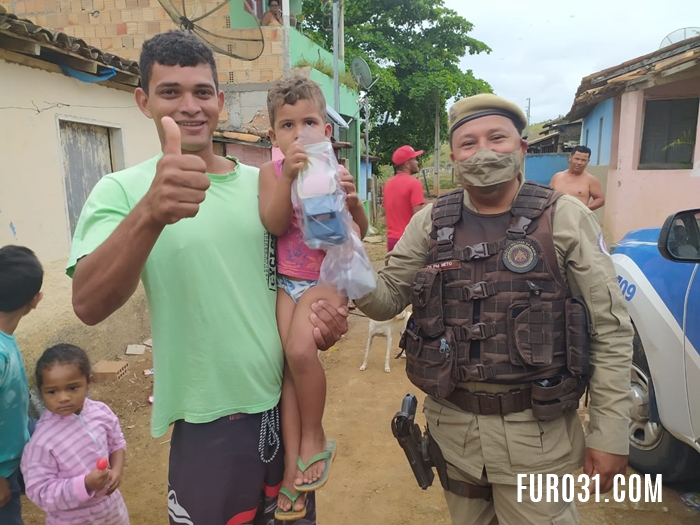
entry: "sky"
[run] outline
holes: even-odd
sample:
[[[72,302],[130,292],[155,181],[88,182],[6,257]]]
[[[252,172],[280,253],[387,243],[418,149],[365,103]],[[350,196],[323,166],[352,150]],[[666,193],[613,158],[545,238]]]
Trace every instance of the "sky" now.
[[[463,70],[471,69],[476,77],[486,80],[497,94],[513,101],[525,110],[529,97],[532,124],[568,114],[583,77],[642,55],[658,50],[662,41],[669,33],[684,27],[700,27],[700,0],[591,0],[580,2],[521,2],[502,0],[445,0],[445,6],[456,11],[474,26],[470,36],[485,43],[492,49],[491,53],[464,57],[460,63]]]

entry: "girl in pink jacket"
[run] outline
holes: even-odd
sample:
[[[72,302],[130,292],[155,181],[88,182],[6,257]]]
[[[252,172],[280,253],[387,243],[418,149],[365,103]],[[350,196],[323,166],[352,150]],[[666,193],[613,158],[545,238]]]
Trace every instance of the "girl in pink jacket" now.
[[[38,422],[34,433],[24,450],[21,462],[21,468],[25,481],[27,498],[46,512],[46,525],[129,525],[127,509],[118,488],[123,470],[126,444],[117,418],[107,405],[87,398],[90,373],[90,363],[85,351],[73,345],[59,344],[46,350],[36,365],[36,382],[47,409]]]

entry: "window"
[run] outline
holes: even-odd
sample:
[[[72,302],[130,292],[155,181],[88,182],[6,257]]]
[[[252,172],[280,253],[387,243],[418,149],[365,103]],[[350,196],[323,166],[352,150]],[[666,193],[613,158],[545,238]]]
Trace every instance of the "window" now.
[[[588,146],[589,133],[589,129],[586,129],[585,139],[584,144],[586,146]]]
[[[651,169],[692,169],[693,155],[698,119],[698,112],[700,99],[695,98],[668,100],[651,100],[646,102],[639,168],[640,170]]]
[[[600,159],[601,155],[602,143],[603,127],[604,119],[605,118],[601,117],[599,123],[598,141],[597,146],[597,156],[596,165],[600,165]]]

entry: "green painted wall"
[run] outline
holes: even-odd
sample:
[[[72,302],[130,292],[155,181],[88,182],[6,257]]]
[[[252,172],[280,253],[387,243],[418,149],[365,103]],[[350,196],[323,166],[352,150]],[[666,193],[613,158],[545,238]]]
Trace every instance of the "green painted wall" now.
[[[255,28],[259,23],[253,15],[245,11],[244,6],[244,0],[232,0],[230,3],[230,8],[231,28],[241,29],[244,28]]]
[[[358,118],[359,108],[357,102],[359,95],[357,92],[351,90],[344,85],[340,83],[340,102],[339,106],[341,114],[351,117]],[[334,105],[334,83],[332,78],[312,68],[310,78],[320,85],[328,104],[333,107]]]
[[[301,13],[302,11],[302,0],[290,0],[289,5],[290,13],[288,14],[293,15],[297,15]]]
[[[312,63],[316,62],[320,59],[324,62],[326,62],[329,67],[333,68],[333,54],[318,45],[294,28],[290,28],[290,56],[292,68],[302,59]],[[341,71],[345,71],[345,65],[341,60],[339,67]]]

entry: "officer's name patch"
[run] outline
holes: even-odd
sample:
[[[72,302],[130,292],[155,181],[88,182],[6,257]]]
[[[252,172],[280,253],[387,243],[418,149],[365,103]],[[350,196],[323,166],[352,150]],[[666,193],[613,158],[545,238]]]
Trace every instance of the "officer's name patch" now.
[[[449,261],[445,261],[429,264],[426,267],[435,269],[440,271],[445,270],[460,269],[460,261],[456,260],[451,260]]]
[[[503,258],[503,263],[508,269],[516,273],[525,273],[531,270],[536,266],[538,259],[536,246],[528,240],[520,240],[511,242],[504,247]]]

